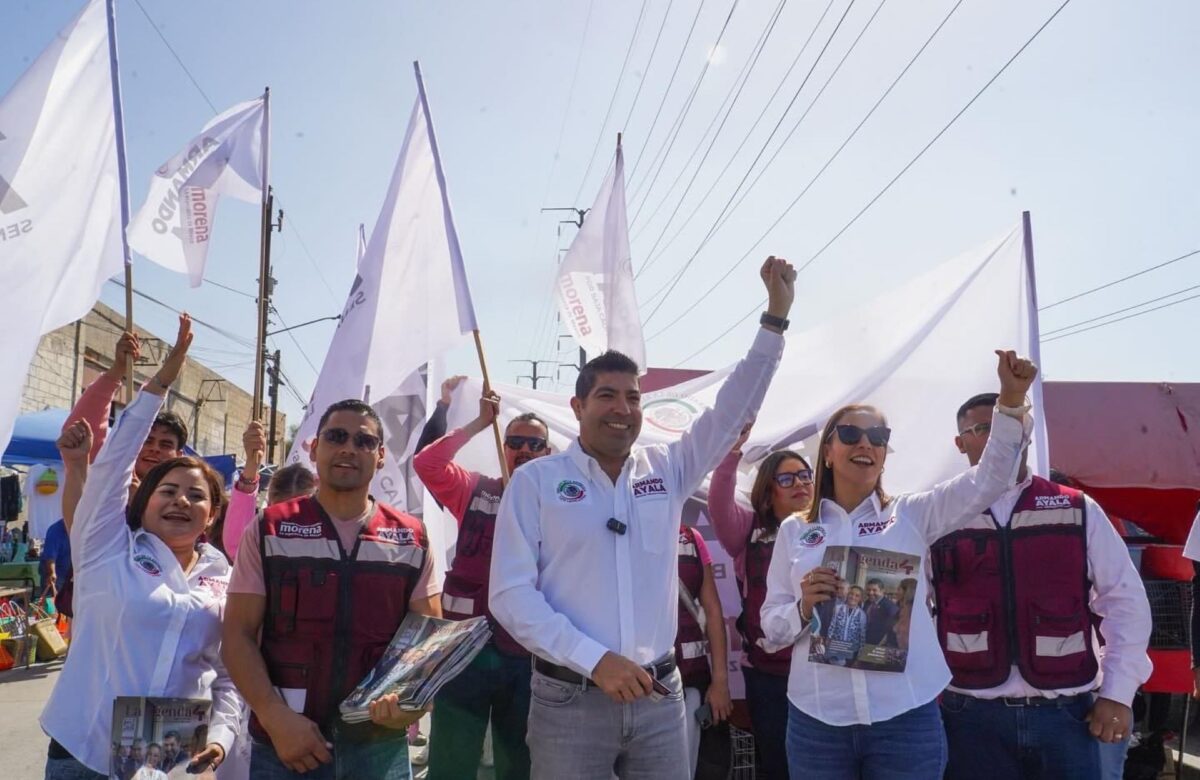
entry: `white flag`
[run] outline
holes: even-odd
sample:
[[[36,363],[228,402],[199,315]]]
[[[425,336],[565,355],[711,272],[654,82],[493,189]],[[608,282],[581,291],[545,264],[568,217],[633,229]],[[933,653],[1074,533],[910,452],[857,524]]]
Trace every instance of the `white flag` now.
[[[329,405],[347,398],[363,399],[382,408],[389,459],[402,457],[415,437],[414,422],[424,419],[425,378],[421,368],[435,357],[457,345],[477,326],[419,69],[417,75],[419,94],[381,213],[360,260],[356,276],[288,460],[308,463],[307,450],[316,434],[318,419]],[[403,508],[406,495],[401,479],[394,477],[378,497]]]
[[[623,353],[635,361],[644,373],[647,366],[644,341],[634,287],[626,210],[623,151],[618,142],[615,160],[588,215],[561,263],[556,287],[559,308],[564,322],[581,347],[595,355],[611,348]]]
[[[0,356],[0,453],[7,447],[18,410],[25,376],[43,334],[86,315],[97,299],[104,282],[123,268],[120,180],[108,29],[105,0],[91,0],[0,100],[0,268],[4,269],[4,284],[0,288],[0,332],[4,345]]]
[[[131,248],[148,259],[171,270],[188,274],[192,288],[201,285],[218,200],[222,194],[249,202],[261,203],[266,176],[268,117],[266,96],[238,104],[213,119],[180,151],[154,173],[146,201],[127,229]]]

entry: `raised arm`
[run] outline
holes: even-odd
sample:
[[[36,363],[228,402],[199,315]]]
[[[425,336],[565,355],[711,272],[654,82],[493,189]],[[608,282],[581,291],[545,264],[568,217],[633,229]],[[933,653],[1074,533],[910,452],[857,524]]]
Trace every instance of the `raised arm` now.
[[[259,483],[259,472],[266,446],[266,436],[262,423],[256,420],[251,420],[243,434],[243,446],[246,457],[245,464],[233,489],[230,493],[229,505],[226,510],[225,521],[222,530],[222,543],[229,559],[234,560],[243,535],[248,525],[255,519],[257,512],[257,498]]]
[[[418,453],[434,441],[446,435],[447,429],[447,413],[452,401],[452,393],[466,378],[460,375],[448,378],[442,383],[440,399],[428,417],[418,438],[415,450]]]
[[[927,491],[902,496],[899,501],[905,502],[912,511],[910,516],[925,539],[930,543],[956,529],[986,509],[1015,483],[1032,428],[1032,420],[1025,405],[1026,394],[1037,374],[1037,368],[1032,362],[1017,357],[1015,352],[996,350],[1001,388],[989,438],[979,464]]]
[[[93,446],[93,432],[87,419],[80,419],[64,427],[63,431],[56,443],[63,461],[65,472],[61,503],[64,525],[69,534],[74,523],[74,519],[77,508],[89,470],[89,460]]]
[[[135,333],[125,332],[120,338],[116,346],[114,362],[110,367],[91,383],[76,402],[68,417],[63,430],[78,420],[86,420],[90,426],[93,433],[93,442],[89,458],[94,461],[108,434],[108,420],[112,403],[121,386],[129,365],[139,357],[139,340]]]
[[[796,272],[787,261],[772,256],[766,260],[759,272],[768,293],[768,307],[765,313],[766,322],[762,325],[749,352],[732,371],[723,384],[712,407],[702,414],[680,440],[669,445],[680,491],[685,494],[693,492],[706,474],[713,470],[735,442],[744,424],[756,415],[780,361],[783,347],[783,328],[770,322],[785,323],[793,301]]]
[[[727,553],[735,559],[744,553],[753,523],[754,515],[753,511],[737,504],[735,496],[737,471],[742,455],[741,449],[749,435],[749,426],[747,425],[732,449],[713,472],[710,479],[707,506],[718,540]]]
[[[466,425],[443,436],[417,452],[413,459],[413,468],[432,496],[460,522],[469,506],[471,495],[479,481],[480,474],[466,470],[452,460],[456,454],[472,437],[490,427],[498,409],[499,397],[493,393],[480,399],[480,414]],[[443,397],[449,395],[443,385]]]

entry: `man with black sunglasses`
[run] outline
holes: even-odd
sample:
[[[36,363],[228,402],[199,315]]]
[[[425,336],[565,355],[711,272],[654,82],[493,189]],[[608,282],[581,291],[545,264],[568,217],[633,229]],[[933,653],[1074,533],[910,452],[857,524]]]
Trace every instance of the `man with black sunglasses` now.
[[[322,415],[310,453],[319,478],[317,493],[268,506],[243,534],[230,583],[225,611],[222,656],[230,674],[252,711],[250,730],[253,740],[250,773],[255,778],[286,778],[306,775],[337,780],[373,777],[410,778],[406,730],[423,713],[400,711],[394,693],[370,703],[370,722],[346,725],[337,706],[377,663],[408,611],[440,618],[439,587],[422,521],[373,499],[368,493],[375,472],[385,464],[381,422],[375,411],[361,400],[349,399],[332,404]]]
[[[1086,494],[1031,474],[1023,456],[1015,483],[984,513],[931,545],[930,554],[938,637],[953,677],[940,702],[950,750],[945,778],[976,778],[986,766],[990,777],[1102,778],[1101,743],[1108,749],[1128,739],[1132,723],[1131,703],[1138,686],[1148,678],[1152,667],[1146,652],[1152,620],[1146,593],[1126,547],[1099,505]],[[974,467],[979,462],[990,435],[997,394],[980,394],[969,399],[958,409],[956,445]]]
[[[489,720],[492,727],[495,773],[498,780],[515,780],[529,777],[530,761],[526,737],[531,669],[528,652],[492,618],[487,608],[489,577],[496,514],[504,488],[502,480],[465,469],[452,459],[475,436],[489,429],[498,411],[500,397],[492,392],[479,401],[479,415],[461,428],[444,433],[452,392],[463,379],[455,376],[443,383],[441,399],[419,439],[430,442],[413,457],[413,468],[431,494],[460,523],[455,556],[446,575],[442,597],[443,616],[452,620],[487,615],[493,632],[492,640],[464,671],[439,692],[433,714],[429,758],[429,780],[452,780],[476,776]],[[504,451],[509,473],[550,452],[547,424],[531,412],[512,419],[505,428]]]

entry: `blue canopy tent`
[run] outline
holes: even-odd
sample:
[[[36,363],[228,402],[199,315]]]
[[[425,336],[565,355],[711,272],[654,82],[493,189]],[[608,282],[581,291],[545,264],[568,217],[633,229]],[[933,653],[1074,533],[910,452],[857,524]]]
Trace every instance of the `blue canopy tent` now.
[[[12,438],[0,461],[5,466],[26,466],[36,464],[50,465],[62,462],[55,444],[70,411],[63,409],[49,409],[19,416],[15,423]],[[231,487],[236,467],[234,455],[217,455],[203,458],[225,478],[226,489]],[[185,445],[185,454],[198,455],[195,451]]]

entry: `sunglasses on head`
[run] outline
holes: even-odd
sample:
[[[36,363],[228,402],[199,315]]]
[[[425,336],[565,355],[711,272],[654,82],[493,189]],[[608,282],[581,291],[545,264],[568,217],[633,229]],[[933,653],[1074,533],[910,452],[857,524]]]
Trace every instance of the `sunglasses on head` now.
[[[813,481],[813,472],[809,469],[803,469],[793,472],[781,472],[774,475],[773,479],[778,486],[785,489],[791,488],[796,485],[811,485]]]
[[[991,422],[981,422],[959,431],[960,436],[969,435],[976,436],[978,437],[990,434]]]
[[[377,436],[360,431],[352,435],[344,429],[338,428],[325,429],[321,434],[321,438],[328,443],[340,446],[352,440],[355,448],[361,450],[374,450],[378,448],[382,440]]]
[[[887,446],[891,433],[890,428],[883,426],[874,426],[865,429],[859,426],[848,424],[840,424],[835,427],[836,435],[841,443],[848,446],[852,446],[859,443],[865,433],[872,446],[879,447]]]
[[[519,450],[527,446],[530,452],[535,453],[540,452],[546,448],[547,444],[546,438],[514,435],[507,435],[503,441],[506,447],[515,451]]]

